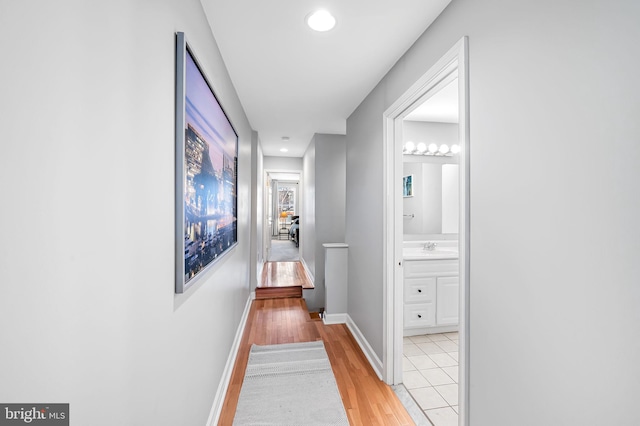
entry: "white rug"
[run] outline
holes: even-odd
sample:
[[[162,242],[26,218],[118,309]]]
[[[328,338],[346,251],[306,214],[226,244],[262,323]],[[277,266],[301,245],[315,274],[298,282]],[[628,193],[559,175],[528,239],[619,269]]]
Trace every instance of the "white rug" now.
[[[247,368],[241,390],[233,424],[238,426],[257,425],[349,425],[346,414],[323,342],[310,342],[261,346],[253,345],[250,352]]]

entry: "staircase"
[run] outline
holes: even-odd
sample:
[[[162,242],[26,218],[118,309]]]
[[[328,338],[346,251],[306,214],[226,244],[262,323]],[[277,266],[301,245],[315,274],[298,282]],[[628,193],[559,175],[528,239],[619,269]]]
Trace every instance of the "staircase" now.
[[[296,261],[294,262],[266,262],[263,269],[260,285],[256,289],[256,299],[289,298],[302,298],[302,289],[313,289],[314,285],[309,278],[301,262]]]

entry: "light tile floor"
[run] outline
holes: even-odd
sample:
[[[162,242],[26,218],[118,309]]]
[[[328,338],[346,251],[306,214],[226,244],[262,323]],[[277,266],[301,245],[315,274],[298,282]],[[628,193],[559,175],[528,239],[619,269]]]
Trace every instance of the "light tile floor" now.
[[[404,385],[434,426],[458,426],[458,332],[404,337],[403,376]]]

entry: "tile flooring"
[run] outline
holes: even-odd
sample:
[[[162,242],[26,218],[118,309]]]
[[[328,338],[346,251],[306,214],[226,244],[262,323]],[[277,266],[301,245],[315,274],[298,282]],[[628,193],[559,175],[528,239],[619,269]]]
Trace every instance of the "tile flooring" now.
[[[404,337],[403,370],[403,379],[404,385],[434,426],[458,426],[458,332],[448,333]]]

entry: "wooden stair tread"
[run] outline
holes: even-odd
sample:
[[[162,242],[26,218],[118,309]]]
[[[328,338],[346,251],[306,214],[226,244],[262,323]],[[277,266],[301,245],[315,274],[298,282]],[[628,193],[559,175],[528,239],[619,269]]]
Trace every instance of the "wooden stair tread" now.
[[[302,298],[302,288],[299,286],[295,286],[291,287],[276,287],[256,288],[256,299],[260,300],[261,299],[284,298],[290,298],[288,297],[298,298]]]
[[[315,288],[308,276],[301,262],[297,261],[295,262],[266,262],[264,266],[260,283],[258,289],[267,288],[299,287],[303,289],[313,289]]]

